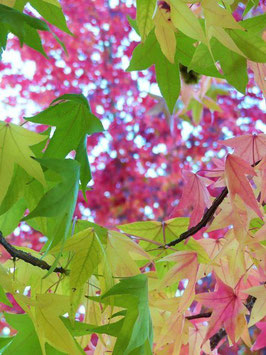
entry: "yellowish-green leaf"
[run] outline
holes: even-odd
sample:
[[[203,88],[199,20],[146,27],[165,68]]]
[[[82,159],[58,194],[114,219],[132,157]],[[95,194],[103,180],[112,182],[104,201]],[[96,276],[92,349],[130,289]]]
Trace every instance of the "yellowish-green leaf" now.
[[[106,252],[109,263],[111,266],[113,274],[118,277],[123,277],[132,276],[136,275],[140,273],[139,268],[137,264],[133,259],[129,253],[130,251],[128,245],[125,245],[125,243],[121,243],[121,233],[114,231],[110,231],[108,235]]]
[[[182,233],[188,229],[189,218],[183,217],[179,217],[168,220],[164,222],[151,221],[143,222],[137,222],[116,226],[124,232],[137,237],[140,237],[140,245],[145,245],[145,250],[158,246],[163,245],[178,237]]]
[[[156,0],[137,0],[137,13],[136,18],[138,29],[140,33],[143,42],[145,41],[147,36],[154,26],[152,18],[156,4]]]
[[[39,163],[33,159],[34,155],[30,148],[30,146],[40,143],[42,140],[46,139],[46,137],[30,131],[22,127],[12,124],[13,123],[0,122],[0,182],[1,180],[0,189],[0,204],[3,199],[13,176],[14,164],[18,164],[31,176],[45,185],[45,181],[43,172]]]
[[[63,252],[72,252],[74,255],[71,261],[70,266],[70,287],[72,291],[71,296],[71,318],[75,315],[76,309],[79,304],[82,295],[85,282],[89,279],[95,269],[101,260],[101,250],[98,237],[94,232],[94,228],[88,228],[76,234],[66,241]],[[60,252],[59,247],[56,247],[50,251],[54,254]]]
[[[203,8],[205,19],[208,23],[208,26],[220,27],[224,28],[237,29],[243,30],[243,28],[234,18],[231,13],[224,8],[220,6],[216,0],[204,0],[200,3]]]
[[[41,345],[43,353],[45,355],[45,343],[47,342],[58,350],[63,352],[67,354],[78,354],[80,353],[76,344],[73,338],[67,329],[62,321],[59,316],[64,314],[69,311],[69,297],[50,293],[40,294],[36,296],[36,304],[34,321]]]
[[[243,291],[243,292],[253,296],[254,297],[256,297],[256,300],[251,312],[251,314],[248,326],[250,327],[257,323],[259,321],[263,319],[266,315],[266,290],[265,285],[261,285],[259,286],[255,286]]]
[[[213,100],[210,98],[206,96],[203,99],[202,97],[202,101],[205,106],[211,110],[215,111],[220,112],[222,111],[221,107]]]
[[[206,28],[207,34],[207,36],[209,40],[213,37],[214,37],[220,41],[223,45],[232,51],[246,58],[246,55],[240,50],[232,39],[224,29],[219,27],[209,26]]]
[[[203,30],[198,19],[194,14],[182,0],[173,0],[170,2],[171,12],[171,19],[175,27],[188,36],[195,39],[206,43],[206,38]]]
[[[202,245],[197,242],[194,238],[189,238],[189,240],[187,242],[183,241],[183,242],[176,245],[176,248],[180,250],[186,250],[196,252],[198,257],[198,262],[200,263],[207,264],[211,262],[210,258],[209,258],[208,254]]]
[[[170,14],[165,9],[158,7],[154,18],[155,30],[155,34],[160,46],[163,53],[169,61],[169,62],[174,63],[175,54],[176,50],[176,40],[174,31],[175,29],[171,22],[170,18]]]

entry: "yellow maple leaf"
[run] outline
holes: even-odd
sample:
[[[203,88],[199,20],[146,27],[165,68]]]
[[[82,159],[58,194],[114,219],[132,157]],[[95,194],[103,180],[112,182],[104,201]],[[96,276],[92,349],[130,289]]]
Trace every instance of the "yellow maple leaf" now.
[[[35,315],[33,316],[33,320],[36,326],[36,330],[39,337],[40,343],[44,354],[46,354],[45,349],[45,343],[47,342],[58,350],[68,354],[79,354],[79,351],[75,342],[73,338],[67,329],[62,321],[59,316],[69,311],[69,297],[55,294],[48,293],[46,294],[38,294],[36,298]]]
[[[244,292],[257,298],[256,299],[256,300],[252,310],[248,326],[251,327],[266,316],[266,289],[265,285],[262,285],[258,286],[252,287],[244,291],[242,292]]]

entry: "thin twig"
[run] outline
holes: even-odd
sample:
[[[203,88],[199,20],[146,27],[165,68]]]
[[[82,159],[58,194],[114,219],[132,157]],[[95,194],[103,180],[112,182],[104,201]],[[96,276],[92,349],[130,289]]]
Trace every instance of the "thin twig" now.
[[[9,243],[7,241],[3,236],[1,230],[0,233],[0,243],[5,249],[12,257],[15,261],[15,259],[19,259],[24,261],[32,265],[40,268],[44,270],[48,270],[52,267],[45,261],[37,258],[26,252],[17,249]],[[62,267],[56,267],[53,272],[64,274],[68,274],[68,270],[67,270]]]

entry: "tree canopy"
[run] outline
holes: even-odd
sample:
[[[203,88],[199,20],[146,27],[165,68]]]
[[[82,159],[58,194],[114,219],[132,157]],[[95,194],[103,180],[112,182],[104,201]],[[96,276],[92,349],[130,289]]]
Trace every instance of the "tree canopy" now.
[[[265,345],[265,257],[266,143],[263,93],[265,93],[265,6],[257,1],[204,0],[199,2],[178,0],[167,1],[139,0],[133,5],[131,1],[97,0],[89,4],[84,0],[74,3],[67,0],[0,0],[1,107],[0,138],[0,243],[2,247],[0,289],[2,319],[1,354],[74,354],[216,354],[260,351]]]

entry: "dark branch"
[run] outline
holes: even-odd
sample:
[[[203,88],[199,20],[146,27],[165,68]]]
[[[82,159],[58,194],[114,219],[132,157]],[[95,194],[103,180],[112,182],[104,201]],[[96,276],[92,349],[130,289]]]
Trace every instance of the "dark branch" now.
[[[210,344],[211,350],[214,350],[221,340],[228,334],[226,332],[222,327],[219,331],[210,338]]]
[[[179,243],[186,239],[195,234],[207,225],[208,222],[213,218],[214,214],[219,206],[223,201],[227,195],[228,193],[228,189],[226,186],[222,191],[220,195],[216,197],[212,204],[210,208],[206,211],[201,220],[197,225],[190,228],[190,229],[183,233],[176,239],[166,244],[162,247],[160,248],[165,248],[174,246]],[[259,164],[261,160],[260,160],[250,166],[254,167]]]
[[[205,213],[203,217],[199,223],[195,226],[191,227],[190,229],[183,233],[176,239],[166,244],[165,247],[171,247],[181,242],[186,239],[195,234],[208,224],[207,223],[211,220],[214,215],[214,214],[219,206],[228,194],[228,190],[226,186],[222,192],[214,201],[211,206]]]
[[[51,267],[48,263],[43,260],[37,258],[26,252],[17,249],[9,243],[7,241],[3,236],[1,230],[0,233],[0,243],[11,256],[15,259],[20,259],[34,266],[36,266],[44,270],[49,270]],[[67,274],[67,270],[61,267],[57,267],[52,271],[63,274]]]
[[[206,312],[204,313],[197,314],[195,315],[187,316],[186,319],[190,320],[202,318],[207,318],[211,317],[212,313],[213,312]]]

